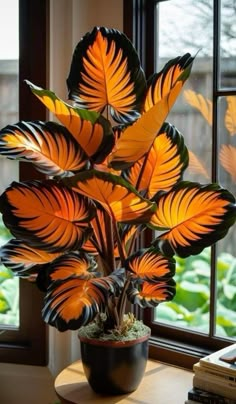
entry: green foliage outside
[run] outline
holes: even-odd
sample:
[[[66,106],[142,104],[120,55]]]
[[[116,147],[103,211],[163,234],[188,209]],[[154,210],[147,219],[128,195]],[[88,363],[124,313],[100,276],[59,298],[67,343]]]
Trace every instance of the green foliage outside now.
[[[176,258],[177,263],[176,268],[176,275],[175,279],[177,283],[176,295],[173,301],[164,303],[157,307],[155,320],[182,327],[194,329],[204,333],[209,333],[209,316],[210,294],[210,271],[211,251],[208,247],[200,254],[196,256],[191,256],[186,259]],[[216,324],[216,332],[218,336],[227,337],[236,337],[236,259],[233,255],[223,252],[217,257],[217,301]]]
[[[13,327],[19,327],[19,279],[13,275],[12,271],[4,266],[0,264],[0,329],[2,325],[3,326],[8,328],[8,326]],[[9,238],[9,233],[7,229],[0,222],[0,245],[6,243]]]

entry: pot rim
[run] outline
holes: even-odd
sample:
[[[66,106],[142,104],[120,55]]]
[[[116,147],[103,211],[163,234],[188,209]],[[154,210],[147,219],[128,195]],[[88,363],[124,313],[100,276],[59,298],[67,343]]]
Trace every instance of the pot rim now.
[[[121,341],[115,340],[110,340],[95,338],[86,337],[78,335],[78,337],[80,341],[91,345],[102,346],[106,346],[116,348],[124,348],[141,343],[149,339],[149,338],[151,334],[149,331],[148,333],[140,337],[130,340],[125,340]]]

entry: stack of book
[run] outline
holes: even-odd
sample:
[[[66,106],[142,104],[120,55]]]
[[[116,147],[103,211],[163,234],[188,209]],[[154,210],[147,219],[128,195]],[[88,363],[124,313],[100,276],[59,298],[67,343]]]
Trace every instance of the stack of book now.
[[[194,373],[193,380],[193,388],[188,393],[188,399],[185,404],[201,403],[210,404],[236,404],[236,344],[233,344],[212,354],[200,359],[200,361],[193,366]]]

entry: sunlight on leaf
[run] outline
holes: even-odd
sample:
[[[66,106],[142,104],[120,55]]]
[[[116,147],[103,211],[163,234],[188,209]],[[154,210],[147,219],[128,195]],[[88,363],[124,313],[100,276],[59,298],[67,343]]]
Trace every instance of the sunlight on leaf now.
[[[159,240],[168,240],[178,255],[185,258],[189,255],[199,253],[203,248],[224,237],[232,223],[236,220],[234,199],[231,194],[227,191],[214,184],[205,185],[201,185],[194,183],[183,182],[178,184],[175,189],[168,193],[160,196],[157,201],[157,209],[151,219],[150,224],[157,229],[165,229],[168,231],[156,239],[155,245],[158,245]],[[231,217],[234,211],[234,218]]]
[[[109,105],[112,118],[119,123],[131,122],[138,117],[141,108],[142,96],[146,86],[144,74],[137,54],[131,43],[125,35],[114,29],[110,29],[102,27],[95,27],[88,37],[86,34],[78,44],[74,52],[70,71],[67,83],[69,90],[69,98],[75,101],[80,108],[86,108],[101,112]],[[128,68],[132,65],[132,69]]]

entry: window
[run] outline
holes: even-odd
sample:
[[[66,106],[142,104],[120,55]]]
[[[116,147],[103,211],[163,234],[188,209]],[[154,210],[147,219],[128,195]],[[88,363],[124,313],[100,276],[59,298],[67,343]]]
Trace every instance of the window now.
[[[24,82],[27,79],[39,85],[46,87],[46,71],[47,51],[46,47],[47,29],[46,25],[48,0],[19,0],[19,111],[19,120],[46,119],[45,110],[30,92]],[[42,296],[36,286],[27,281],[20,280],[19,285],[19,326],[11,327],[10,326],[2,327],[2,331],[0,337],[0,362],[9,362],[41,365],[46,364],[46,329],[41,318]],[[26,164],[20,164],[19,171],[19,178],[23,180],[28,178],[31,167]],[[6,92],[11,91],[12,100],[15,98],[15,106],[18,91],[17,88],[17,66],[15,72],[10,78],[15,75],[15,81],[10,90],[8,86]],[[5,126],[9,123],[15,123],[14,119],[18,119],[17,115],[7,117],[8,121],[1,121],[1,125]],[[5,7],[13,2],[1,0],[1,7]],[[8,77],[11,72],[8,67]],[[9,28],[11,31],[11,21]],[[29,177],[32,178],[31,172]]]
[[[216,181],[235,194],[236,188],[235,162],[236,146],[236,123],[235,119],[236,97],[236,75],[234,65],[236,50],[236,29],[235,18],[236,2],[232,0],[202,0],[197,2],[193,0],[160,0],[135,0],[124,6],[124,28],[138,50],[148,78],[153,71],[159,71],[167,60],[188,52],[196,55],[192,73],[168,119],[172,123],[183,133],[190,153],[190,162],[186,178],[203,183]],[[161,304],[154,310],[146,310],[142,313],[144,320],[152,327],[152,337],[150,349],[151,355],[166,362],[170,362],[190,368],[198,358],[212,350],[219,349],[236,339],[236,282],[235,225],[225,238],[210,249],[204,250],[200,255],[184,260],[178,260],[176,277],[177,285],[177,294],[175,300],[167,304]]]
[[[0,15],[0,112],[0,126],[4,127],[10,122],[17,122],[18,118],[18,90],[18,69],[19,71],[18,60],[19,49],[18,42],[18,0],[11,0],[6,3]],[[1,265],[0,274],[0,325],[1,333],[4,333],[6,329],[17,329],[19,325],[19,281],[10,270]],[[1,156],[0,161],[1,177],[0,192],[2,193],[12,180],[19,178],[19,166],[17,162],[11,161]],[[1,245],[6,243],[9,238],[9,233],[0,220],[0,241]],[[12,28],[8,43],[5,39],[4,35],[6,31],[8,22],[11,17],[12,23]]]

